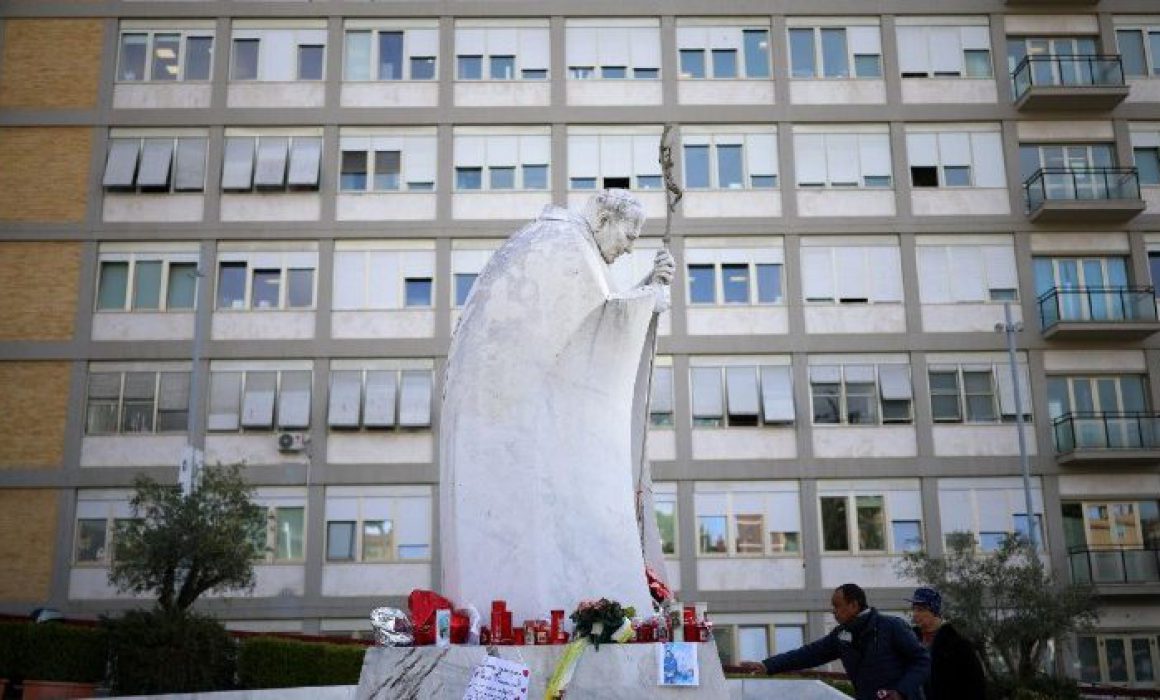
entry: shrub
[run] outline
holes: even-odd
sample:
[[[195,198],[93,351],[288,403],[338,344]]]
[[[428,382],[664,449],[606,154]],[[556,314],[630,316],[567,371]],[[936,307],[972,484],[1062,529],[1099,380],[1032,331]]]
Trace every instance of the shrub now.
[[[110,649],[111,663],[110,686],[114,694],[150,694],[217,691],[233,689],[236,664],[236,643],[222,625],[214,619],[183,611],[168,612],[156,609],[152,611],[132,611],[119,619],[105,619],[104,624],[110,632]]]
[[[313,643],[270,637],[253,637],[243,641],[239,654],[238,673],[240,685],[246,689],[357,684],[366,648],[362,646]]]
[[[74,626],[58,623],[24,625],[23,652],[20,656],[24,679],[35,680],[89,683],[101,682],[105,677],[107,660],[107,635],[100,628]]]
[[[1055,677],[1041,674],[1020,683],[1009,677],[1002,677],[988,684],[988,697],[992,700],[1080,700],[1081,696],[1076,682],[1072,679],[1064,677]]]
[[[26,627],[30,626],[26,623],[4,622],[0,624],[0,678],[5,678],[10,680],[23,678],[22,661],[22,653],[25,646]]]

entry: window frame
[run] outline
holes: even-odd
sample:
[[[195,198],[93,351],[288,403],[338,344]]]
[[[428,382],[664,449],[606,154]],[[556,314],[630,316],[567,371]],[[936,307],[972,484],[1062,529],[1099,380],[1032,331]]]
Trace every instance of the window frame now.
[[[695,81],[701,80],[732,81],[772,81],[772,31],[770,26],[757,24],[740,24],[702,25],[677,26],[677,39],[675,47],[677,54],[677,79]],[[715,63],[712,54],[715,49],[711,47],[707,35],[704,44],[682,44],[681,39],[682,30],[706,30],[710,32],[726,32],[735,33],[739,36],[736,45],[728,48],[736,52],[735,61],[736,75],[732,77],[720,77],[716,76]],[[751,75],[746,40],[747,33],[764,33],[766,37],[764,75]],[[682,55],[686,52],[697,52],[701,54],[703,76],[686,75],[682,68]]]
[[[565,79],[569,81],[576,80],[617,80],[624,81],[647,80],[660,80],[663,61],[662,50],[662,30],[659,24],[638,26],[630,24],[618,24],[613,22],[603,26],[585,24],[569,26],[566,20],[565,27]],[[625,32],[625,40],[628,46],[632,46],[634,32],[647,31],[655,35],[656,51],[656,65],[638,65],[631,47],[626,50],[627,59],[621,64],[602,64],[599,49],[594,56],[592,64],[584,64],[573,62],[568,54],[568,46],[578,43],[583,43],[582,39],[574,36],[573,31],[591,31],[597,32],[611,30]],[[603,72],[606,67],[624,68],[624,77],[619,78],[605,77]]]
[[[323,139],[321,134],[227,134],[224,139],[222,173],[219,185],[222,196],[244,194],[257,194],[311,192],[316,193],[320,192]],[[262,150],[263,140],[286,140],[284,159],[279,184],[259,184],[258,176],[262,163]],[[241,142],[246,140],[251,142],[249,150],[250,162],[247,171],[247,187],[226,186],[227,167],[229,163],[226,159],[231,141]],[[294,167],[296,150],[307,163],[314,161],[314,169],[310,175],[310,181],[304,183],[295,182]],[[301,142],[307,143],[298,152],[296,146]]]
[[[790,80],[884,80],[884,64],[882,44],[882,29],[880,24],[862,24],[840,25],[835,24],[811,25],[791,25],[787,27],[785,36],[787,56],[787,64]],[[841,30],[845,46],[847,75],[842,76],[825,76],[825,52],[822,39],[823,32],[829,30]],[[794,30],[808,30],[812,31],[813,64],[814,72],[812,76],[796,75],[794,69],[792,38]],[[853,27],[872,27],[878,32],[878,53],[874,54],[855,53],[848,32]],[[862,76],[858,74],[856,59],[861,56],[877,56],[878,74],[871,76]]]
[[[825,178],[823,182],[801,182],[801,166],[795,162],[794,185],[797,190],[845,191],[858,190],[887,192],[897,190],[897,179],[893,169],[894,148],[889,133],[878,131],[859,131],[843,132],[821,131],[797,131],[793,132],[795,157],[799,159],[802,155],[798,137],[820,137],[822,141],[823,162],[825,166]],[[831,141],[836,137],[856,137],[856,147],[852,153],[844,153],[846,157],[857,159],[858,180],[856,183],[834,182],[829,166],[831,147]],[[863,162],[863,151],[871,147],[863,143],[867,137],[875,137],[877,141],[884,139],[888,156],[887,163],[889,172],[885,174],[871,174]],[[882,179],[887,178],[886,184],[869,184],[871,179]],[[874,146],[881,147],[880,142]],[[843,155],[839,150],[837,155]]]
[[[688,192],[778,191],[781,187],[781,179],[777,161],[777,134],[754,132],[752,133],[687,133],[682,136],[681,150],[682,162],[682,183]],[[753,173],[751,167],[750,148],[758,148],[750,142],[753,137],[773,137],[774,151],[772,161],[774,173]],[[739,187],[722,187],[720,181],[721,169],[720,150],[724,147],[734,147],[739,149],[741,183]],[[687,150],[691,147],[707,147],[707,186],[693,186],[689,184],[690,164]],[[767,187],[754,185],[754,178],[773,178],[773,184]],[[697,143],[689,143],[690,139]],[[708,143],[700,143],[703,139]]]
[[[1125,79],[1134,78],[1141,79],[1160,78],[1160,24],[1153,24],[1136,22],[1124,23],[1115,22],[1114,27],[1117,53],[1123,57],[1124,51],[1120,44],[1120,32],[1126,32],[1135,31],[1141,34],[1143,52],[1141,57],[1144,63],[1145,74],[1139,74],[1124,72]]]
[[[804,557],[803,538],[803,526],[800,507],[801,499],[800,489],[789,490],[772,488],[765,490],[751,490],[737,491],[729,489],[694,491],[694,522],[696,530],[695,558],[709,560],[738,560],[791,559]],[[786,549],[774,551],[774,544],[769,521],[770,506],[768,500],[772,495],[790,493],[797,498],[799,505],[797,531],[778,531],[783,535],[796,535],[796,551]],[[761,553],[744,553],[738,551],[738,516],[745,515],[737,512],[735,501],[738,496],[743,497],[762,497],[766,499],[765,511],[761,513]],[[704,551],[703,545],[703,536],[700,522],[705,518],[725,518],[725,552]],[[710,514],[702,513],[697,506],[697,495],[723,497],[725,504],[725,514],[714,513]]]
[[[155,135],[129,136],[110,136],[102,178],[102,189],[107,194],[172,195],[189,194],[202,194],[206,191],[209,140],[207,135],[177,135],[160,133]],[[144,163],[146,148],[153,142],[167,142],[173,142],[167,159],[166,182],[164,187],[140,184],[141,167]],[[115,148],[119,142],[124,143],[136,142],[137,144],[130,184],[107,184],[114,161]],[[200,181],[198,186],[179,186],[179,162],[182,162],[182,148],[196,148],[197,141],[201,144]]]
[[[792,365],[773,362],[762,362],[756,357],[754,363],[724,364],[697,364],[689,367],[689,382],[691,425],[694,430],[747,429],[783,428],[795,426],[799,419],[795,410],[792,420],[769,420],[766,416],[766,371],[780,371],[789,370],[789,400],[793,406],[793,378]],[[735,423],[736,419],[731,416],[729,401],[729,370],[754,370],[756,406],[756,412],[753,416],[754,422],[747,421]],[[719,373],[720,400],[721,416],[698,416],[696,407],[697,383],[695,376],[698,371],[709,372],[715,370]],[[768,381],[776,382],[772,376]]]
[[[99,253],[92,312],[96,314],[123,313],[196,313],[200,281],[198,270],[200,263],[200,255],[196,250],[185,253],[170,252],[152,253]],[[137,279],[136,268],[139,263],[158,263],[162,265],[156,308],[135,308],[135,299]],[[120,308],[102,308],[102,283],[105,279],[103,273],[105,265],[125,264],[126,276],[124,295]],[[173,270],[174,265],[179,266],[193,265],[194,286],[191,307],[171,307],[170,299]]]
[[[843,364],[809,365],[810,375],[809,380],[810,392],[811,426],[865,427],[870,428],[915,424],[913,386],[913,373],[910,363],[884,363],[851,361]],[[849,418],[851,396],[855,398],[871,396],[865,393],[851,393],[848,384],[863,385],[870,383],[863,381],[850,381],[847,379],[850,367],[873,368],[873,375],[875,420],[871,422],[850,423]],[[881,372],[883,367],[906,367],[910,394],[910,399],[884,399]],[[819,396],[836,396],[839,408],[838,420],[834,422],[818,422],[817,417],[817,400]],[[814,380],[813,369],[824,368],[837,368],[839,372],[838,394],[818,394],[814,388],[819,385],[831,386],[836,382]],[[907,417],[887,420],[887,401],[898,402],[904,401],[908,404]]]
[[[216,40],[216,33],[214,28],[193,29],[137,28],[120,27],[119,30],[114,83],[119,84],[137,84],[141,83],[154,84],[188,83],[207,84],[212,83],[214,72],[214,44]],[[157,80],[152,77],[152,61],[155,55],[156,38],[158,34],[166,35],[175,34],[179,35],[178,65],[178,73],[173,80]],[[144,34],[146,38],[144,46],[144,68],[142,79],[123,78],[124,42],[126,35]],[[185,77],[188,66],[190,39],[210,39],[208,69],[206,78],[189,78]]]
[[[430,83],[439,81],[439,60],[437,44],[435,55],[412,55],[408,49],[413,39],[411,35],[414,30],[439,32],[435,27],[394,27],[388,26],[366,27],[343,27],[343,58],[342,79],[344,83],[362,84],[383,83],[387,84],[409,82]],[[401,55],[402,61],[400,78],[383,78],[381,72],[381,40],[379,36],[384,33],[402,33]],[[348,66],[351,61],[349,53],[349,41],[352,34],[369,34],[370,42],[367,71],[369,77],[365,79],[353,78],[349,75]],[[431,78],[414,78],[415,61],[429,60],[433,62]]]
[[[354,502],[353,519],[346,516],[332,519],[324,514],[324,529],[326,540],[323,553],[323,566],[336,565],[389,565],[430,563],[433,559],[434,524],[432,520],[434,513],[433,495],[426,495],[385,493],[378,495],[354,496],[327,496],[327,507],[333,502]],[[426,527],[427,541],[419,546],[426,547],[426,557],[401,556],[401,551],[406,547],[417,546],[413,543],[404,543],[397,535],[402,512],[400,506],[405,500],[425,500],[428,519]],[[383,559],[366,559],[365,535],[367,523],[390,522],[389,541],[390,556]],[[352,558],[332,558],[330,554],[330,526],[335,523],[353,523]],[[373,501],[386,506],[387,517],[377,512],[371,513],[368,501]]]
[[[435,398],[435,385],[434,370],[417,366],[404,367],[331,367],[330,378],[327,389],[327,403],[326,426],[330,432],[347,434],[362,433],[369,434],[414,433],[433,430],[432,417]],[[335,425],[331,414],[335,407],[332,397],[335,385],[335,374],[340,373],[359,373],[359,398],[355,425],[343,424]],[[390,424],[367,424],[368,381],[370,373],[393,374],[392,420]],[[426,376],[428,399],[425,423],[403,423],[404,404],[404,380],[406,376]]]
[[[821,556],[890,557],[898,557],[910,551],[923,551],[926,547],[924,527],[926,520],[925,513],[921,513],[917,521],[911,518],[895,518],[892,505],[891,490],[885,489],[820,490],[818,497],[818,513],[819,551]],[[860,528],[858,498],[877,498],[881,499],[881,534],[885,547],[881,549],[863,549]],[[824,516],[822,502],[826,499],[844,500],[845,504],[845,530],[848,549],[826,550]],[[921,544],[917,550],[908,548],[895,541],[895,523],[917,523]],[[912,491],[912,489],[899,489],[899,491]]]
[[[260,497],[255,504],[265,512],[264,527],[262,532],[264,544],[260,554],[256,553],[254,560],[254,565],[300,565],[305,563],[307,545],[306,540],[308,527],[306,518],[307,508],[305,503],[299,504],[262,504]],[[302,511],[302,527],[298,534],[298,539],[302,553],[302,557],[280,557],[278,543],[281,535],[277,530],[279,513],[285,510],[297,510]]]
[[[551,172],[550,135],[541,133],[482,134],[478,133],[457,134],[454,139],[482,139],[483,154],[479,164],[461,165],[458,154],[453,154],[453,194],[486,193],[497,194],[520,193],[551,193]],[[512,139],[516,139],[515,149],[516,155],[514,162],[501,165],[488,163],[489,158],[487,153],[492,143],[499,139]],[[541,188],[528,188],[526,180],[527,169],[533,167],[543,167],[546,171],[544,180],[545,186]],[[534,142],[530,141],[525,145],[525,139],[534,139],[538,141],[548,138],[549,150],[546,163],[531,160],[536,156]],[[479,172],[479,188],[465,188],[460,186],[460,173]],[[512,170],[512,187],[494,187],[494,175],[498,171]]]
[[[215,369],[211,366],[209,374],[206,409],[207,413],[206,430],[207,435],[253,434],[265,434],[281,432],[304,432],[309,430],[315,419],[312,409],[314,369],[250,366],[239,368],[229,368]],[[246,425],[245,415],[248,384],[253,374],[275,374],[275,379],[269,425]],[[289,372],[310,374],[306,402],[306,425],[284,425],[281,410],[284,397],[284,375]],[[231,405],[237,409],[237,426],[230,428],[222,428],[210,427],[214,405],[214,380],[217,375],[238,374],[237,395]]]
[[[317,311],[318,283],[318,261],[316,256],[313,266],[304,266],[288,260],[283,255],[279,266],[275,268],[264,264],[259,265],[249,258],[242,260],[232,259],[228,260],[218,259],[215,277],[214,304],[214,313],[273,312],[277,311],[308,312]],[[244,291],[241,306],[222,306],[222,277],[223,267],[228,266],[243,266],[245,279]],[[253,289],[256,272],[276,270],[278,274],[279,299],[276,305],[266,307],[254,306],[255,300]],[[293,271],[311,270],[311,304],[304,306],[291,306],[289,302],[290,298],[290,276]]]
[[[737,260],[710,262],[686,262],[685,267],[687,283],[686,288],[686,297],[689,308],[733,308],[750,306],[765,307],[786,306],[785,283],[785,262],[757,262],[742,259]],[[743,266],[747,268],[748,301],[743,302],[731,302],[725,300],[725,267]],[[712,268],[713,284],[713,299],[709,301],[699,301],[694,299],[692,283],[694,279],[691,267],[705,267]],[[778,287],[775,301],[761,301],[759,269],[764,267],[778,267]]]
[[[191,370],[169,369],[151,369],[115,370],[90,367],[86,375],[84,437],[119,437],[181,435],[187,432],[189,405],[189,383],[192,379]],[[127,374],[152,374],[152,394],[150,410],[150,430],[126,430],[124,426],[126,402],[142,403],[145,399],[135,398],[126,398]],[[162,377],[169,374],[176,375],[186,375],[186,402],[184,411],[175,411],[171,409],[162,409]],[[91,429],[94,402],[100,402],[106,406],[115,405],[114,431],[95,430]],[[117,397],[92,397],[92,378],[98,375],[118,375]],[[185,413],[186,421],[179,430],[161,430],[160,419],[165,412],[180,414]]]

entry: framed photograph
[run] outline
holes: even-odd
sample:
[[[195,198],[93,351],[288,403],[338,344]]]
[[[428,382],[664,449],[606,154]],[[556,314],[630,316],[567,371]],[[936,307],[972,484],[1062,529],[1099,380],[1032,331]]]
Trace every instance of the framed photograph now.
[[[437,647],[446,647],[451,645],[450,631],[452,611],[445,609],[436,610],[435,643]]]
[[[699,666],[697,650],[697,644],[688,642],[672,642],[656,645],[658,676],[658,685],[665,686],[699,686]]]

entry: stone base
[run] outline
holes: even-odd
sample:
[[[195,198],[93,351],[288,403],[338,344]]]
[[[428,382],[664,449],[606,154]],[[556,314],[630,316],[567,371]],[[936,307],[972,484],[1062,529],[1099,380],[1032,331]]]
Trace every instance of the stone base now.
[[[567,688],[567,697],[588,700],[660,700],[678,698],[682,700],[724,700],[730,697],[715,645],[711,642],[697,645],[700,670],[698,687],[658,687],[656,644],[602,645],[599,651],[588,648],[580,658],[571,682]],[[486,656],[486,648],[478,646],[454,646],[442,649],[428,646],[412,648],[371,647],[366,653],[356,697],[360,700],[462,700],[473,670]],[[530,670],[529,700],[539,700],[544,697],[547,683],[565,649],[563,645],[551,646],[495,646],[498,657],[526,664]]]

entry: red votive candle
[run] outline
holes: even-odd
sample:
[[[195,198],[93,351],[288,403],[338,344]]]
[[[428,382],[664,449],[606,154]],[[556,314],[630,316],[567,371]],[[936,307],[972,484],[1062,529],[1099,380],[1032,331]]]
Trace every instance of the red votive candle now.
[[[503,637],[505,640],[510,642],[513,638],[512,612],[505,610],[503,614]]]
[[[525,630],[522,628],[517,628],[513,630],[513,643],[516,645],[524,645],[526,640]]]
[[[503,623],[506,604],[504,600],[494,600],[492,603],[490,626],[493,642],[497,644],[500,640],[505,639]]]
[[[559,639],[563,631],[563,626],[564,610],[551,610],[550,635],[551,643],[556,644],[560,643]]]

